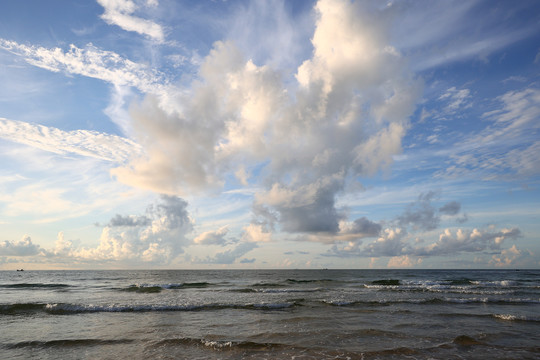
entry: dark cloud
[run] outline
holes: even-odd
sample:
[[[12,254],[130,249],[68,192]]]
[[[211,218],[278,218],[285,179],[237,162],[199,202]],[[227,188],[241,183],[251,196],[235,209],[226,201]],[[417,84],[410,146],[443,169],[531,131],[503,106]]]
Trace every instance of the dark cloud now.
[[[310,252],[302,251],[289,251],[282,253],[285,255],[296,255],[294,254],[306,255],[310,254]]]
[[[439,208],[439,212],[446,215],[454,215],[458,214],[461,208],[461,206],[459,202],[455,201],[451,201]]]
[[[166,227],[170,229],[185,228],[189,228],[190,232],[192,229],[192,222],[187,209],[188,203],[180,197],[165,195],[161,195],[162,202],[155,206],[150,206],[147,211],[153,217],[162,219],[162,224]]]
[[[329,233],[334,234],[339,232],[339,223],[346,216],[335,208],[335,195],[344,188],[344,179],[340,176],[330,176],[318,180],[312,183],[296,187],[292,187],[280,184],[276,184],[266,193],[258,196],[254,208],[255,214],[265,222],[274,225],[276,220],[279,224],[282,230],[291,233]]]
[[[433,230],[437,228],[440,222],[440,218],[437,213],[436,209],[432,206],[431,201],[437,196],[437,192],[429,191],[430,192],[420,194],[417,201],[408,205],[404,213],[397,218],[399,226],[404,227],[411,226],[416,230]]]
[[[280,222],[282,230],[293,233],[297,232],[308,233],[316,233],[320,232],[337,233],[339,230],[339,220],[343,218],[338,212],[334,206],[334,195],[330,193],[320,194],[312,204],[295,207],[283,207],[278,210],[280,214]]]
[[[365,217],[357,218],[353,223],[352,227],[347,232],[347,233],[359,235],[363,237],[374,237],[378,236],[382,229],[381,225],[370,220]]]
[[[430,191],[429,192],[420,194],[417,200],[407,206],[403,214],[397,218],[397,222],[400,227],[406,227],[411,226],[415,230],[435,230],[439,225],[441,215],[446,215],[453,216],[458,214],[461,209],[461,204],[456,201],[452,201],[448,202],[438,209],[431,203],[439,196],[438,192]],[[465,214],[462,218],[458,219],[458,222],[462,223],[468,220]]]
[[[145,216],[124,216],[117,213],[109,222],[106,226],[113,227],[119,227],[124,226],[128,227],[137,226],[147,226],[151,224],[151,219]]]

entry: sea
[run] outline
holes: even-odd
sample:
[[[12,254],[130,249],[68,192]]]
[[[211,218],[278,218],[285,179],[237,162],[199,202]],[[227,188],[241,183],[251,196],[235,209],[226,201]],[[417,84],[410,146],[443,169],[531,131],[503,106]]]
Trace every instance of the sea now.
[[[341,359],[540,359],[540,270],[230,270],[62,271],[0,271],[0,359]]]

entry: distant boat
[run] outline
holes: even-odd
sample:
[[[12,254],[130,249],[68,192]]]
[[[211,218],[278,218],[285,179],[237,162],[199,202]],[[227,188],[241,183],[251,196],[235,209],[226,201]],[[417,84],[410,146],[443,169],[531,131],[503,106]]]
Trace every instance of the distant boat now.
[[[18,269],[15,271],[24,271],[24,269]]]

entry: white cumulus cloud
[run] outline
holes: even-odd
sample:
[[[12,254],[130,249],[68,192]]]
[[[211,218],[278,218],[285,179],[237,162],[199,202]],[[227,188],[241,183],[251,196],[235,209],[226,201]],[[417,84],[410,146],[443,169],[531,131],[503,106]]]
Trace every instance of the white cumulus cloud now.
[[[24,235],[21,240],[17,241],[10,241],[6,240],[0,243],[0,255],[5,256],[32,256],[40,254],[44,251],[39,245],[32,243],[31,239],[28,235]]]
[[[71,254],[76,258],[89,261],[116,261],[133,262],[142,261],[147,263],[168,264],[184,251],[184,247],[190,243],[186,236],[192,232],[193,222],[187,210],[187,202],[178,197],[162,196],[160,204],[149,206],[145,215],[146,221],[125,221],[127,217],[123,218],[123,227],[116,224],[107,226],[103,229],[98,247],[74,249]],[[110,223],[118,222],[117,216]]]
[[[194,238],[193,242],[196,244],[205,245],[224,245],[228,242],[225,238],[229,230],[227,226],[223,226],[217,230],[204,232]]]

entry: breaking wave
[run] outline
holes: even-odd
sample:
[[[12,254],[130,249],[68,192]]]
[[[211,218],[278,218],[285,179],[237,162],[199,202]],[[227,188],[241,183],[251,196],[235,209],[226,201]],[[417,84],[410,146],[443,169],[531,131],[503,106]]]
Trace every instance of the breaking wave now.
[[[289,302],[281,303],[264,303],[242,304],[205,304],[199,305],[195,304],[179,305],[157,305],[153,304],[133,305],[129,305],[107,304],[103,305],[83,304],[55,303],[22,303],[16,304],[0,305],[0,314],[5,315],[14,315],[35,312],[42,312],[55,315],[64,315],[86,313],[111,312],[157,312],[180,311],[208,311],[228,309],[261,310],[276,310],[285,309],[300,305],[299,303]]]
[[[145,293],[157,293],[163,290],[173,290],[195,288],[206,288],[212,286],[212,284],[207,282],[194,282],[190,283],[170,284],[162,284],[158,285],[154,284],[134,284],[127,287],[118,290],[130,292]]]

